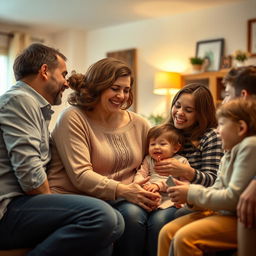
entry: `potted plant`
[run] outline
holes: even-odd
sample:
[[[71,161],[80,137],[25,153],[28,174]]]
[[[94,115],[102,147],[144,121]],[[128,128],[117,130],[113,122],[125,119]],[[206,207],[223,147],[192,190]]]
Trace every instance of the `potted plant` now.
[[[158,125],[164,122],[165,119],[163,115],[159,114],[152,114],[148,117],[147,117],[151,124],[154,125]]]
[[[233,55],[236,62],[236,66],[243,66],[245,62],[248,58],[250,56],[248,52],[243,51],[239,50],[236,50]]]
[[[204,59],[199,57],[191,57],[190,60],[191,65],[192,63],[193,70],[197,71],[201,71],[202,65],[204,61]]]

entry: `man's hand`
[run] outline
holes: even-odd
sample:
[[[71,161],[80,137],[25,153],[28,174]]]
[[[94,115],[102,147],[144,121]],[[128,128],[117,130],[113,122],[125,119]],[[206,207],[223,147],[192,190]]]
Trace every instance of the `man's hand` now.
[[[239,221],[243,223],[245,227],[250,228],[255,227],[256,223],[256,179],[252,180],[248,186],[241,195],[237,206],[237,213]]]
[[[26,192],[27,195],[45,194],[51,194],[50,188],[49,187],[48,180],[46,180],[42,185],[37,188],[30,191]]]

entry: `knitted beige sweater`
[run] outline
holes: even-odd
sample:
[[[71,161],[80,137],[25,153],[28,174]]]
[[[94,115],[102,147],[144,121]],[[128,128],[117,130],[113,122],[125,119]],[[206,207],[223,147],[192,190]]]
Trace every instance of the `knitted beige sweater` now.
[[[145,154],[146,138],[149,127],[148,122],[140,116],[132,112],[128,112],[130,117],[130,121],[126,126],[116,129],[106,129],[87,117],[86,114],[76,107],[69,107],[60,116],[52,133],[52,160],[49,167],[48,176],[50,187],[53,193],[63,193],[84,194],[107,200],[112,200],[117,199],[115,195],[117,184],[120,182],[127,184],[132,182],[137,168],[139,167]]]

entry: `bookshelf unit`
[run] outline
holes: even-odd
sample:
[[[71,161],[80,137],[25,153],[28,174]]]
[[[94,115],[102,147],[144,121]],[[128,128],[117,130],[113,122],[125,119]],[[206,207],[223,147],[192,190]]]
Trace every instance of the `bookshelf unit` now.
[[[222,70],[218,71],[204,72],[199,73],[189,74],[183,74],[182,77],[182,86],[184,86],[189,83],[193,83],[197,82],[202,84],[208,87],[210,90],[213,96],[214,102],[216,106],[220,104],[222,102],[224,94],[224,90],[225,88],[222,82],[223,77],[227,74],[229,70]]]

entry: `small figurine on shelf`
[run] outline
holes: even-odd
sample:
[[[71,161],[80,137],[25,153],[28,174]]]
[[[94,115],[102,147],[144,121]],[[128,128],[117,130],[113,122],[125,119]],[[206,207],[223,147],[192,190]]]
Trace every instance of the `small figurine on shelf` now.
[[[226,55],[228,56],[223,56],[222,61],[221,69],[230,69],[232,66],[232,56],[230,55]]]

